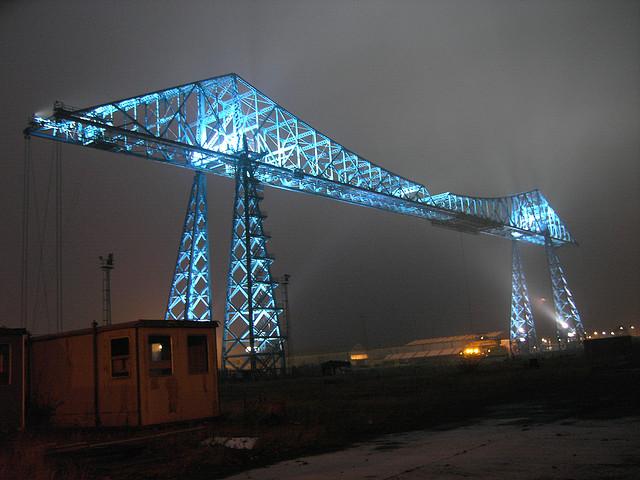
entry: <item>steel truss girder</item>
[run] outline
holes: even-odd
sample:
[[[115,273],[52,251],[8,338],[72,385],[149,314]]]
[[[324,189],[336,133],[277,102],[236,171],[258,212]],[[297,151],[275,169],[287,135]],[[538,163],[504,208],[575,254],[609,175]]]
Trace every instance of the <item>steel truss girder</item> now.
[[[557,337],[560,343],[569,343],[585,340],[585,331],[577,308],[571,292],[568,286],[565,273],[559,258],[551,241],[547,240],[545,247],[549,271],[550,274],[556,319],[556,325]]]
[[[209,249],[207,221],[206,176],[196,171],[193,183],[184,222],[173,279],[170,290],[165,318],[167,320],[188,320],[213,321],[209,267]]]
[[[532,353],[538,349],[538,343],[532,310],[530,301],[518,242],[512,241],[512,281],[511,304],[510,338],[511,350],[513,354]]]
[[[75,109],[57,103],[51,116],[36,116],[27,130],[28,134],[89,147],[137,156],[195,170],[233,178],[242,157],[242,137],[253,151],[262,153],[255,161],[254,177],[262,183],[273,187],[319,195],[350,203],[428,219],[438,225],[474,233],[483,233],[543,245],[547,234],[555,246],[575,242],[567,228],[538,190],[501,198],[481,198],[459,195],[448,192],[432,195],[425,186],[394,174],[366,160],[307,124],[235,74],[230,74],[88,108]]]
[[[285,367],[284,344],[285,340],[280,332],[279,317],[282,311],[276,303],[275,290],[278,284],[273,279],[270,268],[273,258],[268,255],[266,243],[269,237],[265,233],[263,227],[264,216],[260,210],[261,192],[262,187],[255,175],[255,167],[252,160],[246,158],[239,165],[236,175],[236,183],[228,281],[227,300],[223,334],[223,367],[228,374],[234,374],[248,372],[252,374],[273,374],[283,371]]]

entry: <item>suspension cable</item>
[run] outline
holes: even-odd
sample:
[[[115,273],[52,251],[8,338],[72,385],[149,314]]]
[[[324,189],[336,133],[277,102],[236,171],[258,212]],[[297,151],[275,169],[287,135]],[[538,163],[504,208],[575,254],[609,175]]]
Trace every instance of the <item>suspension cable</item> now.
[[[48,164],[47,187],[44,199],[44,210],[41,216],[38,195],[34,193],[34,212],[36,219],[36,235],[38,243],[38,257],[36,273],[36,283],[32,314],[32,322],[31,326],[35,330],[37,326],[36,321],[42,316],[38,314],[38,308],[40,305],[40,295],[42,290],[44,304],[44,308],[40,310],[40,314],[44,313],[46,320],[47,333],[51,333],[51,317],[49,307],[49,301],[47,281],[47,277],[45,274],[45,240],[49,225],[50,202],[54,171],[54,149],[52,144],[52,152]],[[32,184],[37,186],[36,169],[32,168]]]
[[[26,328],[27,324],[28,284],[29,262],[29,214],[30,210],[29,206],[30,194],[31,152],[30,137],[25,135],[23,166],[23,195],[22,228],[22,260],[21,285],[20,324],[22,328]]]
[[[63,293],[62,270],[62,216],[63,212],[62,197],[62,155],[61,144],[55,144],[55,160],[56,182],[56,281],[57,303],[56,322],[57,332],[63,332]]]
[[[463,241],[463,235],[460,231],[459,235],[461,254],[463,265],[463,271],[467,304],[467,314],[468,316],[470,333],[473,333],[473,318],[471,306],[471,302],[469,286],[468,275],[468,271]]]

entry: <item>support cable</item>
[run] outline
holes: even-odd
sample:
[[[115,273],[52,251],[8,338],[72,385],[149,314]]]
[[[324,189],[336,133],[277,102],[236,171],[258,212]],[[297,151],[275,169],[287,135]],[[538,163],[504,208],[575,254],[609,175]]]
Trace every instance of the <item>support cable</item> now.
[[[28,299],[29,243],[29,212],[31,164],[31,152],[30,137],[25,135],[23,166],[23,195],[22,228],[22,259],[21,286],[20,323],[21,327],[26,328],[28,317],[27,311]]]
[[[36,220],[36,234],[38,251],[38,255],[36,271],[36,280],[35,293],[33,302],[31,328],[36,329],[36,324],[38,317],[38,307],[40,303],[40,291],[42,286],[42,292],[44,299],[44,313],[46,317],[47,332],[50,333],[50,317],[47,284],[47,280],[44,272],[45,246],[45,240],[49,222],[50,198],[53,180],[53,159],[55,151],[52,145],[52,154],[49,163],[49,167],[46,193],[45,198],[44,211],[41,218],[40,209],[40,203],[38,197],[35,191],[33,196],[34,212]],[[32,185],[37,185],[36,169],[32,167],[31,174]]]
[[[469,332],[472,333],[473,331],[473,319],[472,315],[470,294],[468,278],[468,272],[464,247],[463,242],[463,238],[462,233],[459,233],[461,254],[463,265],[464,278],[466,298],[467,302],[467,312],[469,324]]]
[[[57,300],[56,327],[58,332],[63,332],[63,300],[62,263],[62,218],[63,214],[62,189],[62,157],[61,144],[56,144],[55,157],[56,185],[56,284]]]

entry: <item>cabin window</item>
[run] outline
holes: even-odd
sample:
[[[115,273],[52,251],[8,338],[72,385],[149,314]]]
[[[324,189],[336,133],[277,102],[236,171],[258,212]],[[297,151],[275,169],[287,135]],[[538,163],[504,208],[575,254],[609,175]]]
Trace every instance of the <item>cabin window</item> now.
[[[208,372],[208,360],[207,337],[206,335],[190,335],[187,337],[188,357],[188,365],[189,373],[196,374]]]
[[[11,380],[10,373],[10,344],[0,344],[0,385],[9,385]]]
[[[128,377],[130,372],[129,371],[130,360],[129,351],[129,340],[128,336],[123,338],[116,338],[111,340],[111,373],[112,377]]]
[[[150,376],[163,376],[172,374],[172,366],[171,362],[172,358],[171,347],[171,336],[149,336],[148,340],[150,360],[150,368],[149,370]]]

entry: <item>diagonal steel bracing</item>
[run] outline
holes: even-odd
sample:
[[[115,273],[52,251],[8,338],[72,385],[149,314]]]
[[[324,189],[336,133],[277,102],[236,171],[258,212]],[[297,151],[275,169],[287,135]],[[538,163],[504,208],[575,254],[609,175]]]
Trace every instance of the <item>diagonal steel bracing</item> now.
[[[226,311],[223,334],[223,367],[229,375],[245,370],[254,373],[276,373],[284,370],[285,365],[284,346],[285,341],[280,332],[279,317],[282,310],[277,306],[274,291],[277,285],[271,274],[271,265],[273,258],[269,256],[266,245],[268,240],[263,228],[263,216],[260,206],[262,188],[255,176],[255,166],[248,156],[240,163],[236,175],[236,184],[229,269]]]
[[[511,306],[510,341],[512,354],[528,353],[532,353],[538,349],[538,343],[532,311],[523,267],[518,242],[512,241],[512,281]]]
[[[555,246],[575,242],[566,226],[543,195],[537,190],[504,197],[490,198],[471,197],[447,192],[432,195],[426,186],[393,173],[365,159],[303,121],[237,75],[229,74],[88,108],[76,109],[58,103],[50,116],[36,116],[25,133],[73,144],[145,158],[222,176],[234,178],[244,137],[252,151],[262,153],[255,163],[254,176],[262,183],[273,187],[319,195],[350,203],[423,218],[445,227],[475,233],[483,233],[543,245],[547,234]]]
[[[536,190],[495,198],[474,197],[447,192],[432,194],[426,186],[393,173],[367,160],[314,128],[235,74],[228,74],[87,108],[73,108],[57,102],[50,115],[35,115],[25,134],[82,146],[139,157],[201,172],[232,178],[249,194],[250,208],[259,208],[258,184],[321,196],[344,202],[423,218],[439,226],[469,233],[481,233],[546,246],[560,331],[568,340],[582,338],[584,334],[580,319],[554,248],[576,242],[564,223],[541,192]],[[275,370],[284,363],[273,290],[264,234],[252,234],[245,241],[246,255],[232,253],[225,330],[225,369],[261,368]],[[188,212],[167,311],[167,318],[212,318],[207,248],[197,246],[196,240],[206,245],[206,202],[203,189],[194,184],[197,200],[194,206],[194,219],[190,221]],[[232,305],[228,298],[246,296],[246,308]],[[251,248],[258,248],[265,258],[258,261],[251,256]],[[516,308],[516,317],[526,324],[526,310]],[[233,220],[253,227],[256,220],[238,218]],[[232,280],[232,269],[239,277],[243,270],[246,280]],[[242,209],[236,197],[236,215]],[[192,253],[186,245],[196,244]],[[262,264],[261,273],[252,271]],[[524,298],[520,290],[518,302]]]
[[[584,340],[585,336],[584,328],[572,294],[568,286],[564,270],[561,264],[552,242],[548,240],[545,245],[548,265],[551,281],[555,309],[557,337],[560,344],[570,343]]]
[[[202,173],[195,173],[181,237],[174,275],[170,290],[165,319],[170,320],[194,320],[209,321],[213,320],[212,309],[212,301],[209,268],[210,268],[207,223],[206,179]]]

